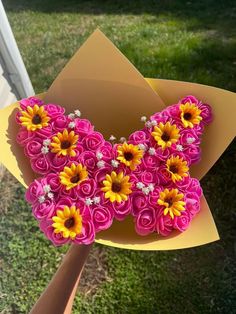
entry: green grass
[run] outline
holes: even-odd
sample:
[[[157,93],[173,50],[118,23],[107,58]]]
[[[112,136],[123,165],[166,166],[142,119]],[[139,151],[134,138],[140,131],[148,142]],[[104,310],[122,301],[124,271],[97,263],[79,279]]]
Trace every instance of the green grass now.
[[[146,77],[157,77],[198,82],[236,91],[236,1],[210,1],[205,0],[193,1],[96,1],[54,0],[48,1],[4,0],[4,4],[18,44],[36,92],[40,92],[47,89],[60,70],[93,30],[98,26],[107,35]],[[111,279],[98,285],[96,292],[87,296],[78,294],[75,301],[74,309],[75,313],[202,313],[235,313],[236,301],[234,226],[236,203],[236,169],[235,164],[236,144],[234,141],[221,158],[202,181],[203,187],[211,208],[221,237],[221,241],[193,249],[165,252],[136,252],[104,247],[108,275]],[[17,185],[15,194],[7,209],[1,215],[0,231],[1,251],[1,276],[0,313],[27,313],[47,284],[66,250],[52,247],[39,231],[36,223],[30,214],[30,208],[25,204],[23,189]]]

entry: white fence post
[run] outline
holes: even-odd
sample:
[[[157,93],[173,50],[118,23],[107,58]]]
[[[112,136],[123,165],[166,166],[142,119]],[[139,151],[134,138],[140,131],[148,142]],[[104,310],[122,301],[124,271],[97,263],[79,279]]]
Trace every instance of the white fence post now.
[[[18,99],[34,95],[34,91],[30,80],[22,59],[9,23],[3,6],[2,1],[0,1],[0,60],[1,66],[3,70],[3,75],[6,79],[11,87],[12,91]]]
[[[34,95],[34,91],[22,59],[9,23],[1,0],[0,1],[0,108],[7,106],[14,102],[15,100]],[[5,169],[0,163],[0,182],[5,172]]]

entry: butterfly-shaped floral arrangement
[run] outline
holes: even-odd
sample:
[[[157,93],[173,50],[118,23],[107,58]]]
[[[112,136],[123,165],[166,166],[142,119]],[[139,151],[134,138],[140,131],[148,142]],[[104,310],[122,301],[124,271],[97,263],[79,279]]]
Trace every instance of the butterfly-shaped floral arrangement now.
[[[111,136],[110,141],[106,141],[101,133],[95,131],[89,120],[81,118],[81,114],[79,110],[66,115],[63,107],[55,104],[46,104],[40,99],[32,97],[20,101],[20,107],[16,115],[16,120],[20,127],[17,137],[17,142],[23,147],[25,155],[29,158],[32,170],[40,176],[31,183],[26,192],[26,200],[32,205],[33,215],[39,222],[40,228],[55,246],[71,242],[82,244],[89,244],[94,241],[97,232],[108,229],[112,225],[113,219],[122,220],[129,215],[133,216],[135,230],[139,234],[144,236],[154,232],[159,236],[167,236],[175,230],[182,232],[188,228],[191,221],[200,210],[200,199],[202,192],[199,181],[189,175],[189,167],[200,160],[200,141],[205,125],[210,123],[212,119],[211,107],[198,100],[193,96],[188,96],[176,103],[151,116],[149,120],[145,117],[141,117],[144,127],[130,135],[128,139],[121,138],[119,144],[115,143],[115,138]]]

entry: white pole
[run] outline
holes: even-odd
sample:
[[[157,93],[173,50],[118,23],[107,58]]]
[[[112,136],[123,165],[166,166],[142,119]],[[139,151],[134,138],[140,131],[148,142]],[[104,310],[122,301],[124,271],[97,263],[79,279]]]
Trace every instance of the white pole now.
[[[26,97],[34,95],[34,91],[30,80],[18,48],[12,31],[9,23],[1,0],[0,1],[0,52],[1,58],[4,62],[3,66],[4,66],[10,79],[11,83],[14,93],[16,93],[16,97],[20,99]]]

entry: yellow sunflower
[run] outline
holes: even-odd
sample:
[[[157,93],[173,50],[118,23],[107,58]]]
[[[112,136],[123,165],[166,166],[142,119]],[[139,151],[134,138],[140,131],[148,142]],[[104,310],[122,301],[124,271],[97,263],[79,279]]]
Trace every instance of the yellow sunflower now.
[[[56,216],[53,216],[52,219],[54,223],[52,225],[53,228],[55,233],[62,233],[63,238],[69,238],[69,237],[73,240],[79,234],[81,234],[82,230],[82,217],[80,214],[80,210],[74,206],[68,207],[69,206],[64,206],[63,210],[57,210],[56,212]]]
[[[139,149],[138,145],[136,145],[124,143],[124,144],[118,146],[117,153],[118,151],[118,155],[117,159],[121,162],[125,164],[126,166],[130,167],[131,170],[135,170],[136,166],[141,163],[141,159],[143,156],[143,151]]]
[[[52,146],[51,152],[55,153],[58,155],[62,155],[64,156],[69,155],[73,158],[76,154],[75,150],[77,141],[78,141],[78,136],[77,134],[76,136],[74,131],[70,131],[69,134],[67,129],[65,129],[64,128],[63,133],[59,132],[52,139],[51,148]]]
[[[168,122],[164,124],[162,122],[158,124],[160,125],[154,127],[154,131],[151,133],[158,145],[159,145],[164,149],[171,146],[174,142],[175,144],[179,138],[180,134],[179,135],[179,130],[175,124],[173,125],[170,124],[170,122]]]
[[[171,178],[173,181],[173,182],[181,180],[184,177],[188,176],[189,167],[187,166],[187,162],[183,160],[183,158],[178,157],[180,156],[173,157],[175,156],[171,156],[167,161],[166,164],[168,172],[171,174]]]
[[[116,172],[112,171],[111,175],[107,174],[106,178],[103,182],[104,187],[101,188],[104,193],[105,191],[105,198],[109,198],[111,202],[117,201],[118,202],[125,201],[128,199],[128,195],[132,192],[130,188],[131,187],[131,183],[129,181],[130,176],[124,176],[123,171],[118,174]]]
[[[21,122],[21,125],[26,127],[28,131],[34,131],[42,128],[48,126],[48,121],[49,123],[50,118],[47,114],[47,111],[45,111],[43,106],[34,105],[33,107],[28,106],[26,109],[27,110],[22,110],[21,113],[22,116],[19,118]]]
[[[182,104],[180,105],[181,117],[182,122],[185,128],[189,127],[192,128],[196,125],[199,124],[202,119],[201,115],[200,117],[201,110],[195,105],[188,102],[184,104]]]
[[[185,203],[183,200],[184,195],[181,193],[179,193],[178,189],[174,189],[168,190],[170,189],[165,189],[162,193],[161,191],[159,196],[158,203],[158,204],[164,206],[164,215],[166,215],[169,213],[170,216],[173,220],[174,216],[179,216],[181,215],[181,211],[184,211],[185,209]]]
[[[85,167],[81,164],[75,165],[77,164],[72,163],[70,167],[66,166],[64,168],[62,172],[60,172],[59,176],[61,184],[65,185],[66,186],[66,190],[71,190],[69,189],[73,188],[79,184],[88,177],[88,173]]]

